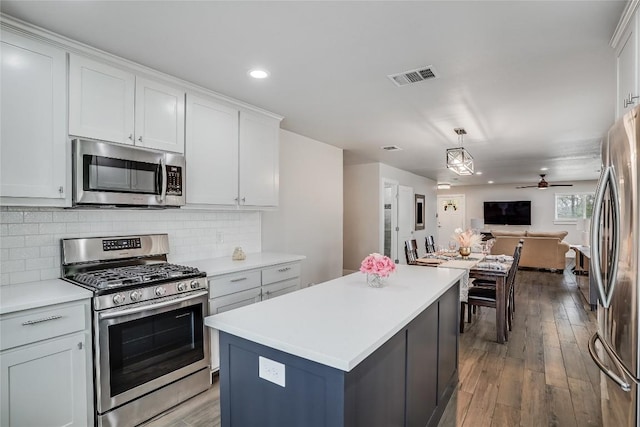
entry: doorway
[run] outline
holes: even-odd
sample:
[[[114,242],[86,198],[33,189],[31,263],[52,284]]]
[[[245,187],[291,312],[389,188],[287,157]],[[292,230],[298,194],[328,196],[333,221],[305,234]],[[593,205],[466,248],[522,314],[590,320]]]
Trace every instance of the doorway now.
[[[437,210],[437,220],[438,228],[437,245],[447,247],[453,236],[456,228],[465,228],[465,194],[459,194],[457,195],[437,195],[437,201],[438,205]]]
[[[400,185],[398,188],[398,229],[397,256],[396,263],[406,264],[406,258],[404,254],[404,249],[405,241],[410,240],[414,238],[414,230],[415,226],[414,215],[414,191],[412,187],[409,187]]]
[[[397,212],[398,182],[387,180],[383,180],[383,251],[383,255],[387,256],[397,263],[397,243],[398,239],[397,232]]]

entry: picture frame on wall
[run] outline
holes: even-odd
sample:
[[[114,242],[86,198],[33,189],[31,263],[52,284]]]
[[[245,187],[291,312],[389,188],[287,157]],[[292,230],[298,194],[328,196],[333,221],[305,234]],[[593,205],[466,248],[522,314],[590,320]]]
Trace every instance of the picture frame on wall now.
[[[415,194],[415,230],[425,230],[425,195]]]

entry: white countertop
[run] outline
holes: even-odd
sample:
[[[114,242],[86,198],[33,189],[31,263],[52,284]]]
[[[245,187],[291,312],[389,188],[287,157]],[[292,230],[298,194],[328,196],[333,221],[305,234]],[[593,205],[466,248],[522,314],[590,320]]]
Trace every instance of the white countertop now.
[[[246,254],[246,259],[241,261],[236,261],[232,260],[231,256],[226,257],[214,258],[184,262],[190,266],[195,267],[206,272],[207,276],[211,276],[238,272],[255,268],[261,268],[273,265],[304,260],[307,257],[300,255],[266,252],[250,253]]]
[[[42,281],[0,286],[0,314],[6,314],[18,311],[42,307],[50,305],[91,298],[93,294],[88,290],[60,279],[51,279]]]
[[[383,288],[372,288],[367,285],[365,275],[359,272],[255,304],[205,318],[206,325],[266,346],[345,371],[350,371],[434,302],[463,276],[463,270],[399,265],[397,271],[390,276]]]

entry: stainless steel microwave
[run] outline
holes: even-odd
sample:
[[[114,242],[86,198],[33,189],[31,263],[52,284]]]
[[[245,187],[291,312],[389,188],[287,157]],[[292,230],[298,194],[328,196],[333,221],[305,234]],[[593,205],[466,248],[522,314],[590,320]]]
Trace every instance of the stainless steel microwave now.
[[[178,207],[185,204],[185,158],[181,154],[158,151],[100,141],[81,139],[74,139],[73,144],[73,203],[75,207],[97,205],[165,207]]]

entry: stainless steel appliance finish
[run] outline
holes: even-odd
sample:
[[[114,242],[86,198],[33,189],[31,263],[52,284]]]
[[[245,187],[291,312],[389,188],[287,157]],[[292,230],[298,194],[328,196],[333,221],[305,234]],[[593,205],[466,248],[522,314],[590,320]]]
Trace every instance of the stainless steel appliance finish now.
[[[209,333],[205,330],[204,319],[208,314],[208,296],[206,274],[192,267],[167,263],[169,243],[167,234],[99,238],[66,239],[62,240],[63,278],[93,291],[93,331],[96,419],[98,426],[136,425],[210,387],[209,362],[210,358]]]
[[[143,148],[93,140],[75,139],[73,143],[73,203],[75,207],[86,205],[169,207],[178,207],[185,204],[185,157],[177,153],[164,152]]]
[[[598,317],[598,331],[589,342],[589,351],[594,361],[601,370],[602,418],[605,426],[628,427],[640,427],[639,396],[640,338],[639,334],[640,280],[638,269],[640,250],[640,167],[638,156],[640,149],[640,107],[636,107],[619,120],[610,130],[602,146],[602,170],[594,203],[591,234],[591,276],[596,282],[599,294]]]

